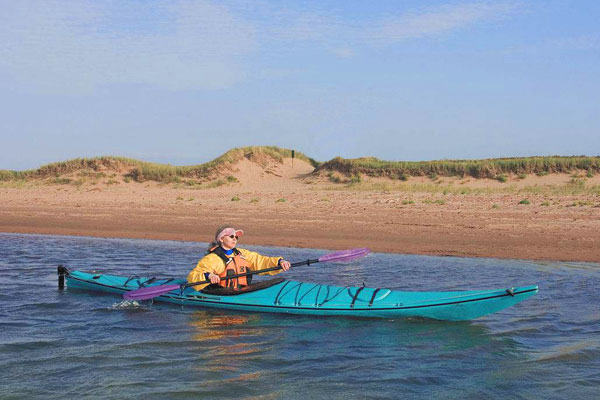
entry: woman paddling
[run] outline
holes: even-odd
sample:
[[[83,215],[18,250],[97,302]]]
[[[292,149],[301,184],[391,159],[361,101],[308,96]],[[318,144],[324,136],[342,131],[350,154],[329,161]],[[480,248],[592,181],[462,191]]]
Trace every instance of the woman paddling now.
[[[207,280],[214,284],[233,289],[238,290],[251,283],[252,275],[224,280],[224,277],[247,272],[251,270],[256,271],[277,266],[280,266],[283,271],[287,271],[290,267],[290,262],[285,260],[281,257],[266,257],[255,252],[236,248],[239,237],[243,236],[243,231],[235,229],[229,225],[217,228],[214,240],[209,246],[207,253],[198,263],[196,267],[188,274],[187,279],[189,283]],[[194,286],[195,291],[205,288],[206,284]],[[264,274],[274,275],[282,271],[268,271]]]

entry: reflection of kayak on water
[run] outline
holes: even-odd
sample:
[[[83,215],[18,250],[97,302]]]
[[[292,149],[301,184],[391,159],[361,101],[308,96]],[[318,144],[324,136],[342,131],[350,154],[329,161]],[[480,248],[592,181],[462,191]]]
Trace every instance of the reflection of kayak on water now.
[[[183,305],[257,312],[272,312],[311,315],[346,316],[391,318],[400,317],[420,317],[444,320],[468,320],[478,318],[512,306],[538,292],[538,286],[531,286],[492,290],[437,292],[416,292],[394,291],[385,288],[343,287],[294,281],[277,278],[256,283],[236,291],[227,288],[210,286],[199,292],[190,287],[175,289],[155,297],[155,300]],[[72,271],[59,267],[59,275],[65,276],[69,288],[122,294],[144,288],[149,288],[167,285],[183,285],[188,282],[184,279],[165,279],[130,277]]]

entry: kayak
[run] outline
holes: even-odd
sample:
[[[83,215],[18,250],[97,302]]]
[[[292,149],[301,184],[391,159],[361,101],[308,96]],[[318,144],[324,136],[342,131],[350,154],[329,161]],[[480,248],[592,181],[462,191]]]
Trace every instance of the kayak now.
[[[475,319],[510,307],[538,293],[538,286],[515,287],[493,290],[430,292],[394,291],[386,288],[344,287],[295,281],[280,278],[276,278],[250,285],[238,291],[213,285],[207,287],[201,291],[196,291],[192,287],[174,290],[155,298],[154,300],[182,305],[255,312],[268,312],[324,316],[346,316],[387,318],[416,317],[455,321]],[[142,288],[170,284],[186,284],[186,279],[142,277],[128,277],[68,270],[59,266],[59,288],[62,280],[66,279],[68,288],[121,294]]]

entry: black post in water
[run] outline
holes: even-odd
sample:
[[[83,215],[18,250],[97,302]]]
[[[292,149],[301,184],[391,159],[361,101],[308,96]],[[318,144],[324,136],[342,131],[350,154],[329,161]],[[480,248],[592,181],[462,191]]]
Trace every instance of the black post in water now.
[[[59,265],[57,269],[58,279],[58,288],[59,290],[63,290],[64,288],[65,276],[67,272],[67,269],[61,265]]]

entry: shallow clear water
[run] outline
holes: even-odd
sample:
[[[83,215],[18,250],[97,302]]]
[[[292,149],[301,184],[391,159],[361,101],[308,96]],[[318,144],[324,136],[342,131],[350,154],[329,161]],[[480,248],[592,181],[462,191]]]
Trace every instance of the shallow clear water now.
[[[403,290],[444,290],[500,288],[538,284],[541,291],[534,297],[504,311],[470,322],[445,322],[417,319],[392,320],[294,316],[197,309],[157,303],[124,306],[116,295],[57,290],[56,266],[64,263],[68,268],[124,275],[157,276],[185,276],[205,250],[205,244],[178,242],[0,234],[0,399],[105,398],[183,399],[204,398],[428,398],[596,398],[600,385],[600,265],[594,264],[539,262],[373,254],[350,264],[318,264],[289,271],[287,278],[338,285],[363,285]],[[327,252],[319,250],[247,246],[267,255],[282,255],[294,262],[319,257]]]

